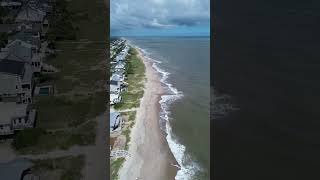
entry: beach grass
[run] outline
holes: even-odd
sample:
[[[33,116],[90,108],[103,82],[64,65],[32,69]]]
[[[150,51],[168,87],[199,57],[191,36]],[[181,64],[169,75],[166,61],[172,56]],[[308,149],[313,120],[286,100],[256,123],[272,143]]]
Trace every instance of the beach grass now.
[[[129,51],[129,55],[125,58],[127,59],[126,68],[126,73],[125,71],[127,77],[126,81],[128,84],[127,90],[121,93],[122,98],[121,102],[114,105],[114,108],[117,110],[136,108],[140,106],[140,100],[143,96],[144,92],[145,72],[145,67],[143,61],[138,57],[138,53],[136,49],[130,47]],[[126,137],[126,141],[124,150],[129,150],[130,135],[132,126],[133,127],[136,115],[136,111],[131,111],[127,112],[120,113],[124,116],[128,117],[127,121],[129,122],[129,126],[123,129],[121,134]],[[111,161],[111,179],[114,180],[118,179],[118,172],[122,165],[125,160],[124,158],[119,158],[119,159]]]
[[[118,172],[125,160],[125,158],[119,158],[115,160],[111,160],[110,173],[111,171],[111,179],[113,180],[117,180],[119,179],[118,174]]]
[[[20,154],[38,154],[43,153],[57,149],[61,149],[66,150],[74,145],[78,145],[82,146],[94,144],[96,135],[95,132],[96,124],[93,120],[78,128],[67,131],[63,130],[53,131],[39,131],[41,132],[35,139],[32,135],[26,136],[24,135],[27,133],[23,133],[20,135],[25,137],[23,139],[19,138],[19,132],[15,138],[14,137],[13,145],[16,151]],[[32,141],[32,143],[28,142]]]
[[[39,174],[43,177],[48,176],[50,176],[50,174],[54,174],[58,176],[57,179],[62,180],[78,180],[82,178],[82,176],[81,172],[84,166],[85,161],[85,157],[82,155],[78,156],[70,156],[58,158],[39,160],[33,160],[34,165],[32,167],[35,174]],[[47,178],[51,178],[53,177],[49,177]]]
[[[126,69],[126,73],[127,77],[126,81],[128,84],[127,90],[125,92],[121,93],[122,98],[122,102],[115,104],[114,107],[116,110],[120,110],[134,108],[139,107],[140,103],[140,99],[142,98],[144,91],[145,69],[145,67],[142,61],[143,60],[138,57],[138,53],[136,49],[132,48],[130,48],[128,57],[127,58]]]
[[[96,116],[105,110],[105,106],[106,92],[98,92],[93,94],[85,96],[79,96],[79,98],[70,98],[66,96],[45,96],[39,97],[35,99],[34,107],[38,110],[37,126],[44,129],[55,129],[62,128],[75,127]]]

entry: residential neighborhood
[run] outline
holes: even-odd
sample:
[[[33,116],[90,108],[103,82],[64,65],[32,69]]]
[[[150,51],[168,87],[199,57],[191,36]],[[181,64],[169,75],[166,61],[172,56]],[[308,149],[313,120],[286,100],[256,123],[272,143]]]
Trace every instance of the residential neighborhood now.
[[[127,84],[125,81],[126,60],[126,56],[128,55],[129,46],[125,43],[125,40],[117,40],[112,43],[110,47],[111,47],[111,53],[109,54],[113,54],[113,57],[111,57],[111,63],[110,61],[111,67],[110,88],[110,104],[113,105],[121,102],[121,92],[125,91]],[[118,51],[118,53],[116,52],[114,51]]]
[[[129,150],[130,136],[131,130],[135,123],[137,110],[140,105],[140,99],[142,98],[144,91],[145,71],[145,67],[142,61],[138,56],[137,50],[130,45],[126,40],[121,38],[122,39],[114,39],[110,44],[110,82],[110,120],[109,124],[110,128],[110,149],[111,179],[118,179],[119,177],[118,171],[127,157],[132,157],[128,150]]]
[[[44,72],[43,61],[46,57],[47,41],[45,37],[44,29],[48,28],[48,16],[52,11],[52,1],[50,0],[33,1],[9,0],[3,0],[0,5],[7,13],[1,17],[2,24],[0,24],[0,31],[3,35],[1,41],[3,42],[0,51],[0,99],[1,121],[0,123],[1,135],[12,135],[16,131],[27,128],[31,128],[35,127],[37,109],[31,108],[34,96],[34,90],[37,85],[35,82],[40,73]]]
[[[107,77],[105,60],[108,56],[105,51],[107,42],[105,29],[106,13],[105,5],[98,0],[94,0],[87,4],[86,0],[0,0],[0,171],[2,178],[18,180],[36,179],[57,180],[102,179],[107,177],[106,162],[98,160],[106,156],[104,153],[107,134],[105,130],[107,126],[106,101],[107,97],[105,92]],[[114,103],[121,102],[121,97],[115,97]],[[119,89],[125,87],[119,84]],[[115,77],[115,81],[122,78]]]

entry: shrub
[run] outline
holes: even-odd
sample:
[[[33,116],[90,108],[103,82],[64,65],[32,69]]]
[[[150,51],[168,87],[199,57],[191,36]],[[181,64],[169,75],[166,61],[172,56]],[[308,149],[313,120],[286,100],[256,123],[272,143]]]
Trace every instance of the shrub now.
[[[40,136],[46,133],[45,132],[43,129],[39,128],[34,128],[32,129],[27,129],[19,131],[15,136],[13,141],[12,144],[14,148],[18,150],[24,148],[32,146],[37,144]]]

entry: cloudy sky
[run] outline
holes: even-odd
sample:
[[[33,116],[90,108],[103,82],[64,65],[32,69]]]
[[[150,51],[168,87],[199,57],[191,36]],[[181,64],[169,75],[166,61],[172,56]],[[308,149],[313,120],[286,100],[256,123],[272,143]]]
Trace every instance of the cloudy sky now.
[[[110,18],[111,26],[111,35],[116,36],[149,36],[156,35],[180,35],[184,36],[191,35],[209,35],[210,29],[210,0],[110,0],[111,4],[110,10],[111,14]]]

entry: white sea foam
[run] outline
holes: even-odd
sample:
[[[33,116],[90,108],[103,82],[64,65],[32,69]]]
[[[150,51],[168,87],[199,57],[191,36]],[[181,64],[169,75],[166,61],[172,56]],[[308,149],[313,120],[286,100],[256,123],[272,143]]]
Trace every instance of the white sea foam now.
[[[131,42],[129,44],[139,50],[145,58],[153,62],[152,67],[162,76],[160,81],[164,84],[167,89],[167,94],[161,96],[161,100],[159,102],[161,107],[160,118],[160,126],[162,130],[166,132],[167,136],[166,137],[169,147],[179,165],[171,164],[174,166],[178,167],[179,169],[175,178],[177,180],[191,180],[197,171],[200,171],[201,169],[198,164],[192,161],[184,162],[189,157],[186,153],[186,147],[182,144],[178,142],[172,131],[172,128],[170,124],[170,105],[177,100],[183,97],[183,93],[184,92],[180,91],[171,84],[167,80],[170,74],[171,73],[167,72],[159,67],[158,64],[160,64],[163,62],[151,58],[151,54]]]

